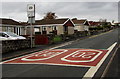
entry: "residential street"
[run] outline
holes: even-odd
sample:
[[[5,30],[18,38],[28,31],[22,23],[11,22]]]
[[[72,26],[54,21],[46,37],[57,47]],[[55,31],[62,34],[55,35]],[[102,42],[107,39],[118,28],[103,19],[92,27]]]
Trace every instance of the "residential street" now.
[[[77,66],[73,66],[67,65],[66,66],[62,65],[44,64],[31,64],[33,63],[29,64],[11,64],[7,63],[9,64],[4,64],[2,65],[2,69],[3,79],[6,77],[18,77],[22,78],[27,77],[78,77],[82,78],[86,76],[85,75],[92,67]],[[103,33],[98,35],[95,35],[85,39],[81,40],[77,40],[73,42],[70,44],[60,47],[56,48],[57,49],[97,49],[108,50],[108,48],[114,44],[116,42],[118,42],[118,38],[120,35],[118,35],[118,30],[120,30],[120,27],[119,29],[115,29],[108,32]],[[97,70],[95,74],[94,73],[93,77],[101,77],[105,71],[104,70],[106,69],[107,65],[110,61],[110,60],[114,53],[115,49],[113,49],[108,56],[103,62]],[[113,74],[112,76],[115,77],[117,76]],[[116,45],[115,48],[117,47]],[[116,64],[118,64],[117,62]]]

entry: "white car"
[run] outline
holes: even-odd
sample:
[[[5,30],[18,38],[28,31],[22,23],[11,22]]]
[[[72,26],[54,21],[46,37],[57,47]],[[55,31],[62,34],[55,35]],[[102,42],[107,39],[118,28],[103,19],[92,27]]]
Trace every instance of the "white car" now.
[[[0,40],[8,40],[8,38],[0,36]]]
[[[25,37],[17,35],[17,34],[10,32],[0,32],[0,35],[1,39],[10,40],[25,39],[27,39]]]

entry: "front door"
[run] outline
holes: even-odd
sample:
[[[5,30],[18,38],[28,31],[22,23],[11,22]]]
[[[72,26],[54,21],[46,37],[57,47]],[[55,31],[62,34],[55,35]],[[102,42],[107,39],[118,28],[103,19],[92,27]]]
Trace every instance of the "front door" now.
[[[67,34],[68,34],[68,26],[64,26],[64,33]]]

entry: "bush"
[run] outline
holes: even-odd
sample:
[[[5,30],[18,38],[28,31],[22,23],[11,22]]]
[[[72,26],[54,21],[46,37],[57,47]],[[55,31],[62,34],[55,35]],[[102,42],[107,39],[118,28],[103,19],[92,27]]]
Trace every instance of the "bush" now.
[[[53,42],[58,42],[62,41],[62,38],[61,37],[56,35],[57,36],[53,37]]]

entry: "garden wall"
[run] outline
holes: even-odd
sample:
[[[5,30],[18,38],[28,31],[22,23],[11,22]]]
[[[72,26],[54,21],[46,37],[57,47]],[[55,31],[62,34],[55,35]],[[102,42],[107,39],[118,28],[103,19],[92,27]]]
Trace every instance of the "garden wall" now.
[[[22,40],[2,40],[2,53],[9,52],[9,51],[13,51],[21,49],[30,48],[31,44],[30,46],[31,43],[29,39],[26,39]]]

